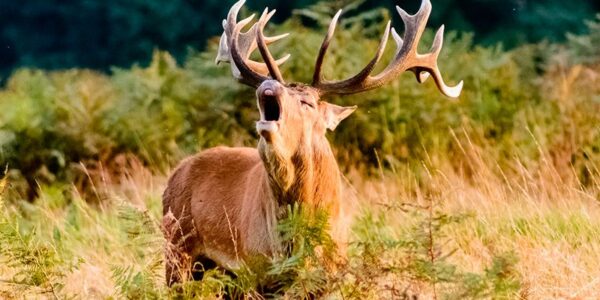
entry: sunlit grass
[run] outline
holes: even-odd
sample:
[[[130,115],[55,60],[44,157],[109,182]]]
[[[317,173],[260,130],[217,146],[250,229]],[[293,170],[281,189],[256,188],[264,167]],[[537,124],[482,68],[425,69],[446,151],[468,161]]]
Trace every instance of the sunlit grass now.
[[[517,259],[515,266],[521,283],[518,296],[528,299],[566,298],[592,298],[600,296],[600,271],[596,268],[600,261],[600,211],[597,197],[600,186],[580,187],[573,181],[558,186],[549,174],[521,169],[522,174],[505,177],[486,167],[485,158],[474,146],[464,145],[465,154],[471,156],[471,162],[479,166],[477,173],[467,178],[448,165],[435,167],[423,162],[424,178],[417,179],[412,170],[381,171],[379,178],[367,179],[350,171],[349,178],[360,202],[359,225],[356,237],[361,238],[360,227],[380,230],[369,233],[379,236],[405,236],[429,214],[431,206],[436,212],[451,216],[460,216],[460,221],[443,226],[443,238],[434,241],[436,251],[450,254],[449,261],[470,272],[483,272],[499,254],[513,252]],[[42,186],[40,198],[33,204],[22,202],[8,204],[3,210],[18,224],[24,233],[35,229],[35,243],[61,250],[56,252],[62,263],[77,265],[72,271],[64,271],[60,295],[101,298],[129,295],[166,295],[163,274],[162,234],[159,226],[161,214],[160,196],[166,177],[153,175],[139,165],[134,173],[128,171],[119,184],[107,183],[115,180],[96,181],[96,192],[85,197],[101,197],[102,201],[84,198],[68,185]],[[381,286],[391,283],[401,284],[411,292],[426,298],[434,296],[433,286],[425,280],[392,277],[382,278]],[[16,269],[0,266],[0,290],[6,297],[16,297],[22,289],[8,282]],[[365,214],[384,216],[385,223],[374,226],[364,218]],[[452,293],[453,285],[438,283],[436,293]],[[44,291],[39,288],[27,288],[25,292],[34,295]],[[396,255],[395,249],[381,256]],[[149,235],[139,235],[140,229]]]

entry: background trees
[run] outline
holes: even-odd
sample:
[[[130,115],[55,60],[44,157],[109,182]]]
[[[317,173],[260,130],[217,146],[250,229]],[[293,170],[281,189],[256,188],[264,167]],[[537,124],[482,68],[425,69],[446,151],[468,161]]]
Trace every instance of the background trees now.
[[[200,49],[205,47],[207,39],[221,33],[221,21],[233,1],[201,0],[28,0],[24,1],[1,1],[0,6],[0,76],[4,81],[12,70],[22,66],[55,69],[82,67],[105,70],[113,66],[129,67],[132,63],[149,61],[153,48],[168,50],[179,62],[183,61],[189,48]],[[578,33],[585,30],[583,19],[592,19],[595,11],[600,10],[600,2],[596,1],[524,0],[435,0],[433,14],[430,22],[432,26],[444,23],[453,30],[475,32],[475,42],[487,45],[502,42],[509,47],[522,43],[547,39],[554,41],[564,39],[564,32]],[[266,6],[279,9],[274,22],[281,22],[293,14],[294,10],[314,4],[316,0],[287,1],[281,0],[254,0],[247,4],[251,10],[259,10]],[[342,7],[351,3],[360,4],[360,11],[381,7],[392,9],[395,4],[414,12],[419,7],[419,0],[392,1],[337,0],[328,1],[328,5]],[[307,26],[316,26],[309,19],[303,18]]]

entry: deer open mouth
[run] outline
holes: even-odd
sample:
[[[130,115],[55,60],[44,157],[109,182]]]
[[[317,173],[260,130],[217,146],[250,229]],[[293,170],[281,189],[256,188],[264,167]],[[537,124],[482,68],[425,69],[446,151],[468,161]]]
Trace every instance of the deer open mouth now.
[[[258,101],[260,113],[260,121],[257,122],[257,130],[262,136],[266,137],[267,133],[272,133],[278,131],[279,127],[278,121],[280,121],[281,115],[281,107],[280,98],[274,90],[266,88],[259,95]]]
[[[272,90],[266,89],[262,94],[259,101],[260,105],[261,115],[261,121],[279,121],[281,112],[280,102],[278,98]]]

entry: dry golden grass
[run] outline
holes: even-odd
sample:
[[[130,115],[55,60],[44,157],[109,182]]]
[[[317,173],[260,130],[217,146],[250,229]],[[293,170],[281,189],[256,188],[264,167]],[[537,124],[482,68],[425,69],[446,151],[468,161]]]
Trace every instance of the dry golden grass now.
[[[433,200],[444,212],[473,214],[466,221],[451,227],[448,234],[453,242],[445,247],[458,249],[452,259],[459,265],[474,271],[480,270],[489,264],[494,254],[513,250],[519,258],[517,267],[522,279],[521,297],[525,299],[600,299],[600,293],[600,231],[600,187],[597,168],[591,167],[593,186],[583,187],[571,170],[557,170],[550,161],[549,154],[540,147],[540,162],[533,168],[527,169],[517,159],[512,167],[510,176],[486,156],[485,152],[467,140],[461,147],[464,161],[468,162],[464,169],[475,170],[468,178],[464,176],[464,170],[446,165],[436,168],[425,166],[427,177],[419,183],[409,171],[381,176],[379,181],[363,180],[358,176],[354,181],[364,205],[388,207],[400,202],[426,206]],[[396,221],[395,228],[401,228],[410,222],[399,217],[388,219]]]
[[[523,289],[521,293],[525,299],[596,299],[600,297],[600,271],[597,267],[600,262],[600,209],[598,200],[591,191],[583,191],[575,187],[555,186],[552,192],[536,190],[529,191],[505,184],[490,183],[490,181],[471,182],[458,176],[441,173],[432,179],[443,193],[436,197],[436,201],[441,201],[443,209],[447,211],[472,213],[473,217],[451,228],[448,234],[452,239],[452,243],[446,247],[458,249],[452,259],[459,265],[469,270],[477,271],[488,265],[495,254],[507,251],[514,251],[519,259],[517,268],[522,277]],[[406,191],[398,191],[398,178],[392,178],[377,182],[363,182],[359,192],[367,193],[371,203],[377,203],[386,198],[388,204],[399,199],[405,201],[416,201],[426,205],[428,200],[421,196],[409,197]],[[396,221],[395,227],[400,228],[408,221],[400,218],[388,218]],[[531,185],[549,187],[540,179],[536,179]]]
[[[522,281],[521,298],[526,299],[600,299],[600,235],[599,178],[595,174],[592,186],[582,187],[572,173],[556,170],[540,146],[540,161],[527,169],[517,160],[508,168],[500,169],[481,148],[476,146],[468,139],[462,143],[457,136],[457,144],[461,145],[461,161],[467,162],[459,168],[433,154],[417,173],[414,169],[400,168],[380,173],[378,178],[365,179],[357,171],[346,174],[364,210],[389,212],[390,228],[399,232],[413,224],[404,212],[390,207],[407,206],[428,206],[432,204],[445,213],[452,214],[467,213],[470,217],[445,229],[449,239],[442,246],[446,251],[457,250],[450,260],[467,270],[481,271],[497,253],[514,251],[519,260],[516,266]],[[41,236],[50,239],[54,228],[60,229],[64,246],[69,252],[82,259],[77,269],[64,278],[64,294],[84,299],[100,299],[119,296],[114,274],[115,267],[124,266],[142,269],[152,262],[161,259],[161,239],[158,223],[161,214],[160,197],[167,177],[153,175],[138,163],[130,162],[119,178],[112,178],[108,175],[97,176],[92,193],[85,196],[78,195],[72,187],[45,187],[35,206],[25,205],[18,208],[26,213],[28,226],[37,228]],[[156,223],[155,240],[141,244],[128,238],[125,225],[118,213],[123,205],[136,207],[147,211]],[[0,285],[0,296],[7,298],[21,298],[19,286],[2,281]],[[162,265],[153,269],[158,276],[152,278],[157,286],[163,286]],[[431,296],[431,286],[418,286],[414,289],[425,298]],[[13,273],[11,269],[0,265],[0,279],[9,279]],[[69,206],[64,204],[64,192],[72,193],[73,203]],[[100,203],[97,207],[86,203]],[[99,199],[83,199],[95,196]],[[34,292],[31,297],[41,296]]]

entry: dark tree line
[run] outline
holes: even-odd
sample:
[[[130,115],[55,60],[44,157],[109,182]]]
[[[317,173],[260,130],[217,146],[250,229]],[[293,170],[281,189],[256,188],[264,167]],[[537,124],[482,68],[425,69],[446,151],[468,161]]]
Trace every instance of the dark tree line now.
[[[111,66],[128,66],[136,62],[147,62],[153,48],[165,49],[181,60],[190,48],[202,49],[208,38],[221,33],[221,21],[234,0],[20,0],[0,1],[0,76],[4,77],[17,67],[27,66],[52,69],[74,67],[86,67],[104,70]],[[434,7],[430,23],[436,25],[444,23],[451,29],[475,32],[476,42],[486,44],[502,42],[509,47],[521,43],[547,39],[555,41],[563,39],[565,32],[579,32],[585,28],[583,20],[593,18],[595,12],[600,11],[600,1],[528,0],[432,0]],[[294,9],[308,6],[318,0],[250,0],[247,5],[254,11],[266,6],[279,9],[274,21],[279,22],[289,17]],[[413,13],[418,7],[420,0],[390,0],[376,1],[368,0],[360,6],[363,10],[382,7],[391,9],[398,4]],[[348,0],[335,0],[347,4]]]

